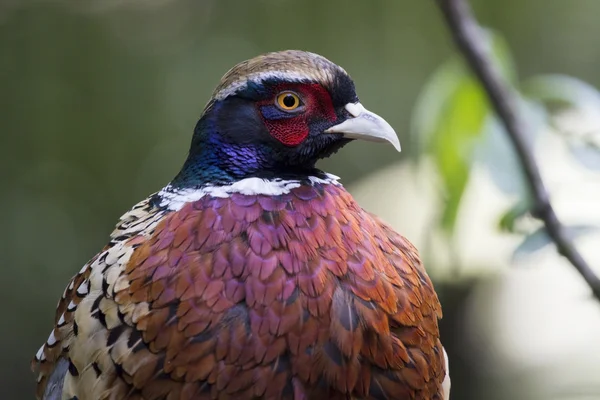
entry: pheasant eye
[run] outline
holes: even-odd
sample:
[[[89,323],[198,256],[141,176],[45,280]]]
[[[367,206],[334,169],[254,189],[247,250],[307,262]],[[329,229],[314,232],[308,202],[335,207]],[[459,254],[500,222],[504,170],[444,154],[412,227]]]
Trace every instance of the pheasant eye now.
[[[276,104],[281,110],[288,111],[292,111],[296,109],[301,106],[301,101],[298,95],[292,92],[283,92],[278,94],[276,100]]]

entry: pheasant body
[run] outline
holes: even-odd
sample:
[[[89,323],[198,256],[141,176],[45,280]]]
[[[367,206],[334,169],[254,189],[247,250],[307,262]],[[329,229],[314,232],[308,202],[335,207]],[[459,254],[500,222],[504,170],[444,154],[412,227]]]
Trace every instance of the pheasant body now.
[[[317,170],[305,160],[324,157],[349,141],[337,133],[321,142],[325,133],[350,120],[323,89],[312,89],[276,81],[277,91],[295,89],[310,107],[331,107],[313,120],[306,118],[306,131],[297,121],[286,131],[290,117],[269,109],[254,97],[268,130],[284,147],[260,147],[255,140],[223,140],[238,122],[228,113],[226,122],[207,117],[199,122],[188,160],[171,184],[134,207],[122,217],[107,246],[73,278],[58,304],[54,330],[33,361],[38,374],[38,398],[49,399],[371,399],[446,399],[442,383],[446,375],[445,357],[438,330],[441,309],[432,285],[413,246],[376,217],[361,209],[335,177]],[[227,75],[203,115],[221,112],[228,104],[219,103],[249,89]],[[289,62],[302,57],[327,66],[326,76],[346,75],[344,71],[308,52],[272,53]],[[316,127],[322,136],[299,154],[272,155],[302,146]],[[341,97],[342,103],[355,99],[353,92]],[[245,76],[259,68],[250,61]],[[297,131],[305,139],[295,145]],[[247,125],[255,116],[242,115]],[[254,93],[266,89],[249,85]]]

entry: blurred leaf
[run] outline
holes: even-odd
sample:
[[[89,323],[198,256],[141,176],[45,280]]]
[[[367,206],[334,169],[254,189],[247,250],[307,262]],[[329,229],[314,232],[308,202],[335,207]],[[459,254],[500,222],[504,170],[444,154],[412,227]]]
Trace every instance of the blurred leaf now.
[[[513,254],[513,260],[529,255],[540,250],[553,243],[546,231],[545,227],[542,227],[530,234],[525,239],[515,250]],[[589,225],[574,225],[565,227],[567,236],[570,240],[574,240],[579,237],[594,231],[600,230],[600,227]]]
[[[474,79],[470,70],[465,64],[461,55],[455,55],[439,67],[426,84],[417,99],[411,120],[411,140],[418,151],[413,152],[412,156],[417,157],[428,150],[430,143],[436,139],[436,134],[447,105],[451,101],[459,87],[466,81],[473,81]],[[516,68],[508,46],[503,37],[491,30],[485,29],[483,31],[491,45],[492,56],[499,66],[501,73],[508,82],[515,83],[516,79]]]
[[[476,156],[478,162],[482,163],[487,169],[495,185],[505,194],[518,196],[518,198],[525,198],[531,195],[518,157],[505,129],[496,116],[490,114],[484,125],[483,139],[478,148]],[[546,125],[546,110],[537,103],[522,99],[519,103],[521,111],[524,115],[528,126],[526,139],[533,144]]]
[[[475,140],[479,137],[485,117],[489,111],[486,99],[478,83],[467,77],[457,89],[448,103],[447,108],[440,121],[437,133],[437,140],[431,144],[434,157],[440,174],[444,183],[446,195],[446,205],[442,214],[441,224],[445,231],[452,232],[455,223],[461,199],[469,177]]]
[[[583,141],[576,143],[569,143],[569,148],[571,152],[574,157],[579,163],[585,167],[593,170],[600,171],[600,146],[593,142],[589,141]]]
[[[455,57],[440,66],[426,84],[417,101],[411,120],[411,140],[414,144],[416,151],[412,154],[417,160],[420,155],[427,152],[432,141],[436,139],[435,137],[440,125],[440,121],[453,95],[466,77],[466,72],[464,67],[460,60]]]
[[[425,87],[418,100],[412,117],[411,137],[415,145],[417,157],[424,152],[432,155],[444,186],[446,204],[442,214],[440,223],[442,228],[449,233],[453,231],[461,200],[468,181],[474,157],[474,151],[484,131],[484,123],[490,112],[487,98],[478,81],[467,68],[461,59],[455,57],[444,64],[437,70]],[[505,78],[512,83],[516,78],[515,68],[508,47],[502,38],[491,31],[485,31],[492,54]]]
[[[555,128],[567,142],[569,149],[576,160],[585,167],[595,170],[600,170],[600,141],[596,140],[600,131],[600,91],[590,84],[575,78],[563,75],[542,75],[530,79],[523,86],[524,93],[531,98],[540,101],[553,111],[552,124]]]
[[[597,113],[600,112],[600,92],[593,86],[581,80],[564,75],[556,74],[549,74],[545,75],[539,75],[531,78],[522,84],[521,89],[523,94],[532,99],[540,101],[550,106],[567,107],[575,107],[584,110],[592,110]]]
[[[498,226],[501,231],[508,232],[512,233],[515,232],[515,224],[517,220],[525,215],[530,211],[531,207],[530,201],[526,200],[521,200],[512,207],[505,212],[501,217],[499,221]]]
[[[544,227],[537,230],[531,234],[525,237],[524,241],[516,248],[513,254],[513,259],[528,255],[540,250],[551,243],[551,240],[546,231]]]
[[[482,144],[478,150],[478,160],[486,166],[496,186],[505,193],[511,195],[518,195],[520,199],[530,196],[520,163],[513,146],[503,126],[495,114],[490,114],[485,123]],[[508,46],[502,36],[495,34],[493,38],[493,53],[503,75],[509,83],[516,85],[517,81],[516,67]],[[540,131],[540,127],[545,126],[547,118],[545,109],[535,102],[519,97],[519,107],[529,125],[528,133],[531,134],[527,138],[532,144]]]

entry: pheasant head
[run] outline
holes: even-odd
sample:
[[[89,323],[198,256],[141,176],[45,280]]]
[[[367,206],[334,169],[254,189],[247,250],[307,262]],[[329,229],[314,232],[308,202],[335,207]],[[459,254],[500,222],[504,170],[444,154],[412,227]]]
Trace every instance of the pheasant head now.
[[[342,68],[323,57],[309,52],[291,50],[266,54],[240,63],[227,72],[214,92],[196,126],[188,158],[181,172],[171,184],[176,187],[197,187],[207,183],[226,183],[250,177],[266,178],[299,175],[305,176],[313,172],[317,160],[329,156],[354,139],[391,143],[399,152],[400,143],[393,129],[384,119],[365,109],[359,101],[352,79]]]

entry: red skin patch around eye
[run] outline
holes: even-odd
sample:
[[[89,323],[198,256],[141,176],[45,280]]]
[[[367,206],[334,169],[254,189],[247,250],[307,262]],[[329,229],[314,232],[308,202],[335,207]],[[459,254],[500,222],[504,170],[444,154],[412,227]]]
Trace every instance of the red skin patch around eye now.
[[[286,146],[296,146],[303,142],[308,135],[310,130],[304,116],[300,116],[294,118],[278,120],[269,120],[265,119],[265,123],[271,135]]]
[[[286,146],[296,146],[302,143],[308,136],[310,131],[309,122],[321,119],[329,121],[335,121],[337,117],[329,93],[324,87],[319,84],[307,84],[298,83],[294,84],[282,84],[275,87],[274,92],[274,96],[283,91],[289,90],[299,94],[305,106],[305,110],[294,117],[275,120],[271,120],[264,118],[264,123],[272,136]],[[264,105],[273,104],[276,99],[272,98],[267,101],[260,103],[259,106]]]

